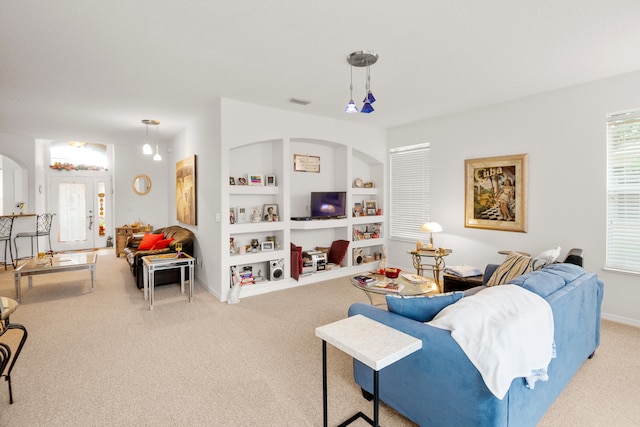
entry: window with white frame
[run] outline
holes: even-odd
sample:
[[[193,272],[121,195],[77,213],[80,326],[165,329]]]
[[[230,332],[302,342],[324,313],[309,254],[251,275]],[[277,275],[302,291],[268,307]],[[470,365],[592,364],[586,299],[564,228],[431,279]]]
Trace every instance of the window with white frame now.
[[[420,232],[420,226],[429,221],[430,191],[430,143],[426,143],[394,148],[390,150],[390,238],[401,240],[416,240],[424,237],[424,233]]]
[[[640,110],[609,114],[607,118],[607,219],[606,242],[606,268],[610,269],[635,273],[640,273]]]

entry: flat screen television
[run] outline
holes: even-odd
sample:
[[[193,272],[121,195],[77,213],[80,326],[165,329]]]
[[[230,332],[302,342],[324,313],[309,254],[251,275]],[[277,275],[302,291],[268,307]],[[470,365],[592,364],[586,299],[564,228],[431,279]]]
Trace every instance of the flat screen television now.
[[[342,218],[346,217],[346,192],[335,192],[311,192],[310,210],[311,218],[315,219]]]

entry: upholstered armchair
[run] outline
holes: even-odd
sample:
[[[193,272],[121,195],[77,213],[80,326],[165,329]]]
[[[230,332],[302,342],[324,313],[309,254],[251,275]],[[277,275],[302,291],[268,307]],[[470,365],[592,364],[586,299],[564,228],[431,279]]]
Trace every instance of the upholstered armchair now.
[[[149,233],[152,235],[163,235],[154,240],[158,240],[149,247],[145,246],[141,247],[145,238],[145,234],[135,234],[129,237],[124,251],[132,273],[136,280],[136,284],[138,288],[142,289],[144,285],[143,280],[143,268],[142,257],[151,255],[155,255],[165,253],[175,253],[175,243],[182,243],[182,252],[193,256],[194,241],[195,237],[192,231],[180,226],[176,225],[157,229]],[[170,269],[168,270],[158,271],[155,275],[155,286],[180,282],[180,269]]]

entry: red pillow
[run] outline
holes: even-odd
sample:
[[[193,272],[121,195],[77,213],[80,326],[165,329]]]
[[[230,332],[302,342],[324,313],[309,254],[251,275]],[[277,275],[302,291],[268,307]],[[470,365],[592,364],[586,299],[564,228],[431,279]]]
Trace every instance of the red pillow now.
[[[139,250],[148,250],[152,249],[155,244],[164,238],[164,234],[145,234],[143,238],[138,247]]]
[[[171,238],[159,240],[158,242],[154,244],[152,248],[153,250],[162,249],[169,247],[169,245],[174,239],[172,236]]]

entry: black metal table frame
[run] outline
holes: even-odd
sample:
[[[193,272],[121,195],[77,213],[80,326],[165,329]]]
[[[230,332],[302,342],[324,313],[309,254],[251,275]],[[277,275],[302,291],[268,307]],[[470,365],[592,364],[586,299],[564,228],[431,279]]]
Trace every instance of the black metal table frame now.
[[[0,342],[0,376],[4,376],[8,384],[10,404],[13,404],[13,399],[11,381],[11,373],[17,359],[27,339],[27,330],[23,325],[9,322],[9,317],[1,321],[0,328],[0,337],[9,330],[14,329],[23,330],[23,335],[13,358],[11,356],[11,349],[7,344]],[[11,362],[7,369],[10,360]]]
[[[373,401],[373,419],[360,411],[339,425],[338,427],[345,427],[359,418],[362,418],[372,426],[379,427],[379,371],[373,369],[373,384],[374,388]],[[327,392],[328,394],[327,379],[327,361],[326,356],[327,352],[326,341],[322,339],[322,356],[323,360],[322,364],[323,374],[323,423],[324,427],[328,427],[328,399]]]

